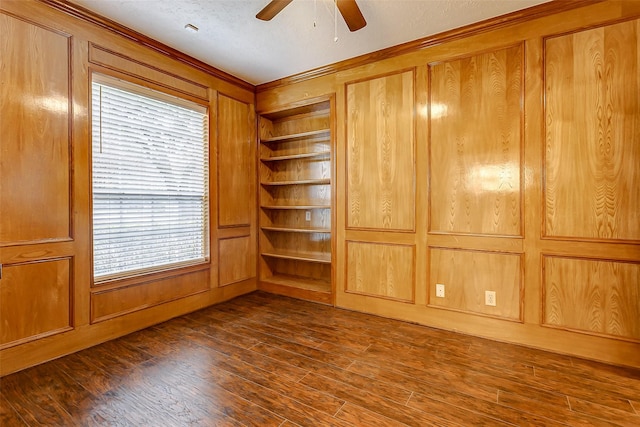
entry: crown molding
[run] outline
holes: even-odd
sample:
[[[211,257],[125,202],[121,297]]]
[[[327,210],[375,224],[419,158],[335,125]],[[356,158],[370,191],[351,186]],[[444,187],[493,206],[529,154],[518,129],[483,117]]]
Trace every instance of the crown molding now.
[[[566,11],[602,2],[603,0],[555,0],[475,23],[437,34],[345,60],[317,68],[256,86],[256,92],[261,92],[279,87],[285,86],[332,74],[412,52],[423,50],[434,46],[483,33],[501,28],[518,24]]]
[[[66,14],[82,20],[114,33],[129,40],[144,46],[180,62],[197,69],[222,80],[255,93],[255,86],[241,79],[216,68],[167,45],[89,10],[83,7],[66,0],[38,0],[41,2]]]

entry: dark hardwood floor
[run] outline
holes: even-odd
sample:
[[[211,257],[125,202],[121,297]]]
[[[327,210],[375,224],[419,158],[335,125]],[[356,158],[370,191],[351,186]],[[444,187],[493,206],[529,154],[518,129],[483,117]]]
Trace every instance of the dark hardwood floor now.
[[[153,426],[213,425],[228,426],[255,425],[264,426],[404,426],[597,425],[640,426],[640,372],[564,356],[457,334],[277,296],[256,292],[1,379],[0,426],[48,425]]]

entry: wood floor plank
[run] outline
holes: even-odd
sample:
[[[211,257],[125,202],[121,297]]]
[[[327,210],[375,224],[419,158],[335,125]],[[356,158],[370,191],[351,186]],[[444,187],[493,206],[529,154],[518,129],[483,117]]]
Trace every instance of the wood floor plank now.
[[[521,426],[559,427],[565,425],[547,418],[506,407],[497,403],[475,398],[465,394],[437,387],[433,387],[425,389],[420,393],[413,394],[412,398],[412,402],[420,402],[426,398],[448,403],[452,406],[465,409],[488,417],[497,419],[509,424]]]
[[[333,365],[342,368],[346,368],[352,363],[351,359],[311,347],[303,345],[274,336],[265,334],[243,327],[238,327],[238,330],[245,334],[250,335],[260,340],[261,345],[265,344],[282,350],[297,354],[324,363]]]
[[[404,427],[408,425],[397,421],[396,421],[366,409],[350,403],[345,403],[345,405],[340,409],[336,415],[336,417],[344,420],[354,425],[359,426],[393,427]]]
[[[316,348],[323,343],[323,340],[310,335],[307,330],[296,325],[292,325],[284,329],[274,327],[273,323],[266,324],[249,320],[247,321],[237,322],[231,325],[232,330],[240,329],[240,335],[243,330],[249,329],[263,334],[272,336],[298,344],[313,348]]]
[[[61,369],[56,369],[54,364],[45,364],[28,369],[27,373],[32,383],[34,388],[49,396],[52,400],[56,402],[68,413],[74,418],[81,417],[86,413],[87,409],[91,407],[96,398],[95,396],[70,377]]]
[[[572,411],[586,414],[594,417],[621,425],[637,426],[640,425],[640,416],[636,414],[632,407],[632,413],[621,411],[591,402],[569,397],[569,404]]]
[[[540,416],[551,418],[557,421],[573,426],[612,426],[616,424],[606,421],[576,412],[573,412],[563,406],[558,406],[525,397],[517,394],[500,391],[498,397],[498,403],[502,405]]]
[[[456,425],[456,424],[448,421],[439,416],[441,414],[432,414],[418,410],[393,402],[384,399],[374,394],[349,385],[330,378],[325,377],[311,373],[304,377],[301,381],[304,384],[343,399],[383,416],[411,426],[422,426],[437,425],[441,426]]]
[[[275,317],[269,319],[270,326],[286,331],[296,330],[300,333],[326,343],[331,343],[356,351],[363,351],[367,349],[371,343],[371,337],[345,330],[336,325],[320,325],[312,323],[308,323],[297,320],[279,318]],[[257,322],[253,321],[252,325]]]
[[[210,373],[210,367],[205,359],[198,364],[193,363],[189,366],[177,360],[170,359],[164,362],[164,380],[173,387],[177,387],[185,395],[202,401],[204,407],[223,414],[245,425],[256,426],[278,426],[284,422],[284,418],[247,399],[229,390],[212,380]]]
[[[487,426],[510,426],[512,425],[494,417],[491,417],[456,406],[450,405],[444,402],[418,394],[414,394],[406,405],[412,408],[415,408],[427,413],[436,413],[440,417],[448,421],[462,425]]]
[[[582,374],[570,373],[555,370],[540,368],[535,368],[535,377],[540,379],[566,382],[578,385],[582,388],[594,388],[607,391],[625,397],[640,396],[640,381],[622,381],[621,379],[615,383],[610,382],[602,379],[594,379],[591,373],[586,375]]]
[[[217,384],[230,392],[249,400],[274,413],[301,426],[315,426],[319,425],[334,426],[346,426],[347,424],[340,420],[317,410],[309,406],[305,405],[291,397],[283,395],[272,390],[222,370],[212,369],[209,373],[209,378]]]
[[[463,370],[468,377],[483,378],[491,383],[497,380],[509,384],[517,383],[519,388],[528,387],[527,395],[535,393],[541,396],[552,396],[556,394],[569,395],[589,401],[596,402],[609,407],[629,412],[631,408],[627,396],[601,388],[595,394],[592,387],[582,387],[578,384],[565,382],[551,378],[541,379],[531,375],[524,371],[506,370],[501,367],[476,360],[471,360],[461,357],[449,357],[445,360],[435,360],[425,358],[412,352],[406,352],[400,360],[394,361],[394,366],[402,366],[405,371],[421,370],[427,372],[431,372],[436,368],[440,371],[446,370],[453,366]],[[366,353],[374,353],[370,350]],[[369,358],[374,360],[375,356]]]
[[[223,360],[210,361],[211,367],[215,367],[226,371],[244,379],[250,381],[281,394],[293,397],[298,401],[319,411],[327,413],[329,415],[334,415],[340,407],[344,404],[344,400],[338,399],[334,397],[285,378],[281,377],[278,373],[271,373],[239,360],[232,358],[228,358]]]
[[[70,414],[63,409],[57,402],[52,400],[48,395],[45,390],[40,389],[33,384],[28,372],[19,372],[19,373],[2,378],[2,393],[7,395],[10,400],[11,405],[20,418],[29,425],[75,425],[74,421]]]
[[[473,337],[260,292],[254,293],[153,326],[147,329],[0,379],[0,426],[51,426],[185,426],[189,425],[244,426],[431,426],[502,425],[558,427],[563,426],[640,426],[640,370],[624,368]]]
[[[7,399],[6,395],[4,393],[0,393],[0,426],[7,427],[22,427],[27,426],[26,422],[24,421],[11,405]],[[2,379],[0,379],[0,390],[2,390]]]
[[[348,370],[381,379],[388,378],[393,381],[403,381],[408,384],[412,384],[412,390],[419,392],[433,385],[473,396],[489,401],[495,401],[498,390],[510,391],[514,393],[523,393],[544,402],[559,405],[565,404],[568,409],[568,404],[564,395],[535,388],[513,381],[478,372],[468,370],[455,365],[448,366],[447,364],[439,363],[425,364],[421,370],[405,365],[403,361],[385,361],[384,369],[380,369],[379,365],[370,359],[365,362],[355,361]]]
[[[412,391],[394,384],[377,380],[370,377],[360,375],[351,371],[340,369],[330,365],[323,366],[321,365],[311,369],[313,373],[326,377],[332,378],[348,385],[370,392],[388,400],[394,401],[401,404],[405,404],[411,396]]]
[[[220,411],[216,405],[212,405],[210,399],[214,396],[202,395],[194,391],[198,389],[192,385],[198,380],[182,371],[180,376],[175,375],[176,370],[172,360],[168,365],[163,359],[157,359],[146,363],[144,369],[146,381],[140,384],[144,387],[141,391],[147,399],[160,404],[169,411],[167,419],[174,420],[176,425],[209,425],[240,426],[245,425],[231,416]]]

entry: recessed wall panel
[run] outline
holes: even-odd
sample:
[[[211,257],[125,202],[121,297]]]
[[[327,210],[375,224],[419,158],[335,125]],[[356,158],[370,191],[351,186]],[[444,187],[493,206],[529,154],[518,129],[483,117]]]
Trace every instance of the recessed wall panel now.
[[[252,137],[253,115],[249,105],[220,94],[218,98],[218,122],[217,126],[218,138],[217,156],[218,170],[218,217],[219,227],[242,226],[251,224],[252,220],[253,207],[256,202],[253,187],[254,178],[253,174],[255,161]]]
[[[523,121],[523,46],[512,47],[430,65],[430,175],[430,232],[520,236],[522,232],[521,205],[521,172]]]
[[[544,256],[544,283],[543,320],[546,325],[640,341],[640,262],[627,262]]]
[[[544,64],[546,143],[544,154],[545,236],[602,240],[640,240],[640,73],[640,19],[546,39],[544,47]]]
[[[243,280],[251,278],[256,276],[256,266],[255,243],[250,236],[233,237],[219,240],[219,286],[223,286]]]
[[[429,252],[430,256],[429,305],[442,308],[504,318],[510,320],[521,320],[522,259],[520,254],[475,251],[439,248],[431,248]],[[486,305],[486,291],[495,292],[495,306]],[[436,297],[436,288],[438,284],[444,285],[444,297]]]
[[[159,280],[97,291],[91,294],[91,322],[93,323],[105,320],[136,311],[141,310],[209,290],[210,286],[209,269]]]
[[[346,119],[347,135],[346,153],[347,163],[347,228],[374,229],[413,231],[415,227],[415,156],[414,123],[415,106],[414,95],[414,71],[407,71],[400,73],[354,83],[347,84],[347,115]]]
[[[346,292],[385,298],[407,302],[414,302],[415,270],[415,247],[410,245],[371,243],[347,241],[347,275]]]
[[[0,167],[0,245],[35,242],[44,240],[69,239],[71,235],[70,224],[70,119],[71,115],[70,60],[70,37],[22,20],[0,13],[0,33],[2,37],[0,44],[0,57],[2,61],[0,68]]]
[[[71,290],[71,259],[66,258],[18,264],[3,265],[1,278],[0,283],[0,348],[70,329],[72,325],[70,312]]]

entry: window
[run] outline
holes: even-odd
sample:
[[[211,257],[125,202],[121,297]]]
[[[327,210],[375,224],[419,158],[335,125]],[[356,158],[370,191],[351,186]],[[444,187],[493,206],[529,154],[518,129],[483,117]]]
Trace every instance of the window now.
[[[208,117],[206,108],[194,103],[112,78],[94,74],[92,84],[92,151],[93,251],[94,279],[98,281],[203,262],[208,256]]]

